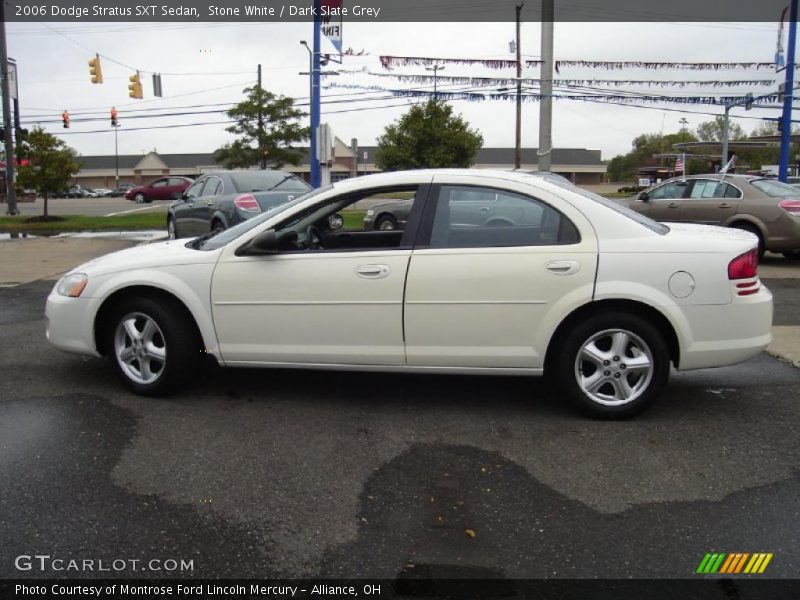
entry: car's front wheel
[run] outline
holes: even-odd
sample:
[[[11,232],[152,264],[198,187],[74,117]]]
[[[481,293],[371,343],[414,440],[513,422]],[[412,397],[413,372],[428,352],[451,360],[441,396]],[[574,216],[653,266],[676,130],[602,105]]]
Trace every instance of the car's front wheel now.
[[[144,203],[147,201],[146,197],[143,193],[139,192],[133,196],[135,203],[140,204]]]
[[[392,231],[398,229],[398,223],[396,219],[391,215],[383,215],[377,220],[376,225],[376,230],[387,231]]]
[[[556,373],[560,386],[579,409],[591,417],[611,419],[627,418],[642,411],[658,398],[667,383],[670,367],[670,359],[667,345],[661,332],[641,317],[623,313],[610,312],[593,316],[581,322],[568,332],[555,361]]]
[[[188,380],[196,371],[200,358],[201,343],[194,324],[189,317],[172,302],[143,297],[126,299],[113,311],[109,325],[106,329],[108,354],[118,374],[127,387],[139,394],[155,396],[170,393]]]

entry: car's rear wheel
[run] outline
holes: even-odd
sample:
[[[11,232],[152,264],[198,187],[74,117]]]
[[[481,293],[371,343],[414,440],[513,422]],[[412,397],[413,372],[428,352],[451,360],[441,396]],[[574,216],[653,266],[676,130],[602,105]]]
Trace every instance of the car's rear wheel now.
[[[224,224],[220,221],[220,220],[216,219],[212,222],[211,227],[211,231],[216,232],[214,233],[219,233],[225,230],[226,228]]]
[[[783,255],[786,259],[793,260],[800,260],[800,250],[796,250],[792,251],[784,252]]]
[[[144,203],[147,201],[146,197],[143,193],[139,192],[134,195],[133,199],[134,199],[135,203],[140,204]]]
[[[732,227],[738,229],[750,232],[757,236],[758,240],[758,253],[759,259],[763,258],[766,250],[764,240],[761,233],[756,226],[748,223],[737,223],[732,225]]]
[[[398,223],[396,219],[391,215],[384,215],[379,217],[376,223],[376,229],[383,231],[389,231],[398,229]]]
[[[177,227],[174,218],[170,216],[168,218],[167,225],[168,239],[173,240],[178,239]]]
[[[194,324],[186,314],[171,302],[156,301],[150,297],[126,299],[113,311],[109,325],[106,329],[108,354],[118,374],[127,387],[139,394],[156,396],[170,393],[186,382],[196,370],[201,356],[201,343]]]
[[[583,321],[568,332],[555,361],[556,375],[561,388],[580,410],[592,417],[611,419],[627,418],[641,412],[656,400],[666,385],[669,376],[670,362],[667,344],[659,330],[639,316],[616,312],[599,314]]]

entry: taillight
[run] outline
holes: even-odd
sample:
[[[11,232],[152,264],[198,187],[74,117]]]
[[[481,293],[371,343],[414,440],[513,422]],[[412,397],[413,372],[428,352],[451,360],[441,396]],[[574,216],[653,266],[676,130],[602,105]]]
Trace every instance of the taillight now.
[[[255,197],[251,194],[243,194],[238,196],[234,198],[234,203],[236,207],[244,211],[251,212],[261,212],[261,209]]]
[[[756,248],[733,259],[728,266],[728,276],[730,280],[747,279],[757,277],[758,257],[758,252]]]
[[[800,200],[782,200],[778,202],[778,206],[787,212],[793,215],[800,216]]]

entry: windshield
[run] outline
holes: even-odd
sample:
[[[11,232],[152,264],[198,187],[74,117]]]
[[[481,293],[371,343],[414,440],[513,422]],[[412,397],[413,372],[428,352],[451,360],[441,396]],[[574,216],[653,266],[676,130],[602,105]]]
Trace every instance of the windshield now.
[[[307,184],[296,176],[282,171],[246,171],[242,172],[234,172],[229,174],[237,192],[247,192],[270,191],[276,190],[285,191],[300,191],[305,192],[310,189]]]
[[[789,197],[794,198],[800,198],[800,190],[785,183],[772,179],[757,179],[749,181],[751,185],[767,195],[771,197],[780,198],[785,198]]]
[[[207,238],[197,238],[188,243],[186,247],[207,251],[214,250],[226,245],[259,225],[265,221],[308,199],[328,191],[334,187],[331,185],[318,188],[291,201],[280,205],[243,222],[231,228],[214,235]]]
[[[551,179],[547,179],[550,183],[579,194],[584,197],[600,204],[616,212],[625,216],[652,231],[660,235],[664,235],[670,232],[669,227],[646,216],[622,204],[585,190],[571,184],[565,184],[557,180]]]

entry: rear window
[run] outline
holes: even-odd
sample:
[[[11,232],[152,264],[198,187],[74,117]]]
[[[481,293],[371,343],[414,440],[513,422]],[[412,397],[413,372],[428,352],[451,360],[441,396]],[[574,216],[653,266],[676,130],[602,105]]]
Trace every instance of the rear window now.
[[[771,179],[756,179],[750,181],[750,184],[757,189],[771,197],[780,198],[785,198],[789,197],[794,198],[800,198],[800,190],[783,182]]]
[[[669,227],[633,210],[622,204],[593,193],[586,190],[570,184],[564,184],[556,180],[548,179],[548,182],[578,194],[588,199],[598,203],[616,212],[625,216],[652,231],[660,235],[666,235],[670,231]]]
[[[235,187],[237,192],[285,191],[291,191],[306,192],[311,189],[304,181],[294,175],[278,171],[258,171],[246,172],[240,172],[230,173],[230,177]]]

